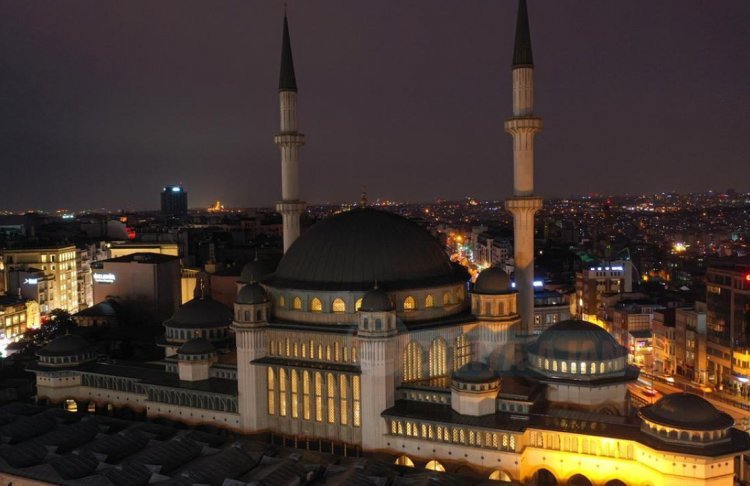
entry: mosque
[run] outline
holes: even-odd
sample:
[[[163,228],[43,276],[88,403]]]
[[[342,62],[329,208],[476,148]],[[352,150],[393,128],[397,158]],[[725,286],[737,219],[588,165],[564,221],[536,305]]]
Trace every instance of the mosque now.
[[[631,401],[627,385],[638,378],[638,369],[627,363],[627,352],[602,328],[580,320],[557,322],[540,334],[533,333],[533,215],[543,206],[533,187],[533,140],[543,123],[533,112],[533,60],[526,2],[519,1],[512,69],[513,113],[504,126],[514,139],[514,195],[505,204],[514,217],[516,284],[499,268],[486,269],[472,285],[465,270],[450,261],[440,243],[421,227],[399,216],[363,206],[319,222],[301,235],[299,220],[306,204],[299,197],[298,160],[304,137],[297,128],[297,92],[288,24],[284,17],[280,87],[281,129],[274,142],[281,148],[282,200],[276,205],[283,218],[285,255],[273,273],[264,274],[256,261],[242,270],[233,311],[203,295],[183,305],[164,325],[164,361],[146,364],[99,359],[90,344],[75,336],[62,336],[39,351],[35,366],[39,402],[61,404],[71,411],[105,412],[126,409],[145,416],[221,427],[244,434],[264,434],[285,445],[349,455],[378,454],[402,465],[442,471],[479,470],[489,479],[548,485],[656,486],[731,485],[744,476],[744,455],[750,448],[749,435],[733,427],[733,419],[699,396],[682,393],[669,395],[639,409]]]

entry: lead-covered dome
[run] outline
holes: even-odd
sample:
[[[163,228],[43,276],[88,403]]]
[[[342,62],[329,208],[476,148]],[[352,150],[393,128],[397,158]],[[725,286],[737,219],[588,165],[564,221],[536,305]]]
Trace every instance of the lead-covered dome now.
[[[43,366],[75,366],[95,360],[97,355],[95,347],[87,341],[81,337],[76,335],[64,335],[55,339],[40,349],[37,353],[39,360],[39,364]]]
[[[284,256],[274,274],[264,281],[269,285],[278,288],[330,290],[370,290],[375,280],[384,288],[391,290],[465,282],[468,276],[464,268],[451,263],[441,244],[427,231],[404,217],[384,211],[367,208],[361,208],[338,214],[317,223],[297,239]]]
[[[360,311],[369,312],[386,312],[394,310],[394,306],[393,302],[387,293],[380,289],[376,288],[364,294],[361,305],[359,309]]]
[[[233,316],[232,311],[224,305],[210,298],[195,298],[182,305],[173,315],[173,316],[164,323],[165,327],[181,329],[204,329],[220,327],[227,327],[231,324]]]
[[[734,421],[731,416],[718,410],[709,402],[700,396],[689,393],[674,393],[663,397],[654,404],[640,408],[640,415],[648,421],[657,424],[687,430],[714,430],[725,429],[734,425]]]
[[[481,272],[477,278],[473,288],[473,292],[479,294],[500,294],[512,291],[511,287],[510,278],[506,272],[498,267],[491,267]]]
[[[458,381],[472,383],[482,383],[496,381],[498,380],[493,370],[485,363],[476,361],[472,361],[465,364],[453,373],[452,379]]]
[[[626,356],[627,350],[616,342],[613,336],[604,329],[594,324],[580,320],[571,319],[552,325],[541,334],[538,339],[529,346],[528,350],[529,354],[542,358],[552,359],[573,362],[597,362],[613,360]]]
[[[265,303],[269,300],[265,290],[262,286],[256,283],[249,283],[241,288],[237,296],[236,301],[237,304],[252,305]]]

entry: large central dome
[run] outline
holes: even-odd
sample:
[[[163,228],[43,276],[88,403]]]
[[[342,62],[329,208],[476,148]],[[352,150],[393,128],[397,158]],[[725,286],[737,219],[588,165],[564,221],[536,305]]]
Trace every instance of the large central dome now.
[[[273,287],[303,289],[332,290],[370,290],[376,280],[381,288],[391,290],[466,282],[468,276],[463,268],[450,262],[440,243],[427,231],[404,217],[388,212],[366,208],[361,208],[338,214],[316,224],[307,231],[290,247],[280,263],[276,272],[264,282]]]

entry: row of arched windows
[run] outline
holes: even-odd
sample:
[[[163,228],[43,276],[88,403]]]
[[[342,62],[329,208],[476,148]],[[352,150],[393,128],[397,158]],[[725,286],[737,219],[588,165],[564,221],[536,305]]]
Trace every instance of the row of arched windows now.
[[[516,445],[516,437],[511,434],[476,430],[460,427],[455,427],[399,420],[390,420],[390,434],[399,435],[443,442],[508,451],[515,451]]]
[[[307,310],[311,312],[324,312],[343,313],[347,312],[347,306],[345,301],[340,298],[335,298],[332,302],[329,310],[324,305],[322,300],[318,297],[314,297],[308,301]],[[417,310],[417,301],[415,297],[411,296],[406,296],[402,302],[402,307],[405,312]],[[292,298],[291,309],[302,311],[304,306],[302,297],[296,296]],[[435,307],[435,298],[432,294],[428,294],[424,299],[424,309],[430,309]],[[454,300],[451,292],[443,292],[442,299],[443,307],[452,304]],[[286,308],[286,300],[285,296],[281,295],[277,299],[277,304],[279,308]],[[362,297],[355,301],[354,312],[359,311],[362,301]],[[458,289],[455,300],[459,302],[463,300],[463,293]]]
[[[283,340],[269,340],[269,355],[308,359],[313,359],[337,362],[354,363],[358,362],[358,351],[356,346],[348,346],[342,345],[339,341],[335,341],[333,345],[329,344],[316,343],[313,339],[306,341],[299,341],[293,340],[287,337]]]
[[[621,368],[615,360],[611,360],[599,362],[589,362],[583,361],[579,362],[573,361],[560,361],[553,359],[544,358],[537,356],[535,360],[537,368],[547,371],[557,372],[567,374],[593,375],[610,373],[617,371]]]
[[[444,376],[448,375],[448,345],[442,337],[438,337],[431,342],[428,353],[427,368],[428,375],[425,376],[423,365],[424,352],[422,347],[417,341],[409,341],[403,353],[402,360],[404,381],[413,381],[422,379],[427,377],[431,378]],[[457,370],[471,360],[472,353],[470,341],[465,334],[461,334],[454,340],[453,370]]]
[[[324,418],[330,424],[349,425],[350,421],[354,427],[361,427],[361,401],[360,376],[328,373],[292,370],[288,371],[284,368],[275,369],[270,366],[267,370],[267,406],[268,414],[307,420],[323,422]]]

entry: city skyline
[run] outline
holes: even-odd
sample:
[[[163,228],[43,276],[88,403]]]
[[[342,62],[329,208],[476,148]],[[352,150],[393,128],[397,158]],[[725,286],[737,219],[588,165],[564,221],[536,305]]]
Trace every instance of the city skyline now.
[[[111,207],[155,208],[162,185],[182,181],[191,195],[191,207],[204,207],[219,197],[231,207],[271,206],[279,198],[278,152],[271,139],[278,128],[276,97],[281,5],[224,3],[205,13],[199,3],[181,4],[180,16],[169,2],[144,13],[124,3],[109,11],[73,2],[60,7],[11,2],[2,22],[1,46],[11,67],[1,83],[5,108],[0,116],[2,158],[7,182],[0,204],[3,209]],[[334,2],[313,6],[295,2],[288,6],[300,92],[300,129],[308,138],[301,160],[302,195],[307,201],[355,200],[364,185],[372,198],[419,201],[470,195],[482,199],[503,199],[511,194],[510,137],[502,131],[503,114],[510,112],[510,57],[504,46],[513,39],[514,2],[442,3],[429,10],[422,5],[352,5]],[[730,49],[746,38],[748,10],[739,2],[677,8],[675,3],[644,6],[633,2],[600,8],[582,2],[566,6],[532,1],[532,29],[537,62],[537,110],[547,125],[537,140],[537,183],[539,195],[553,197],[574,194],[750,189],[735,183],[743,166],[748,124],[744,84],[749,66]],[[20,182],[33,176],[39,182],[33,192]],[[707,174],[698,170],[705,166],[717,167]]]

